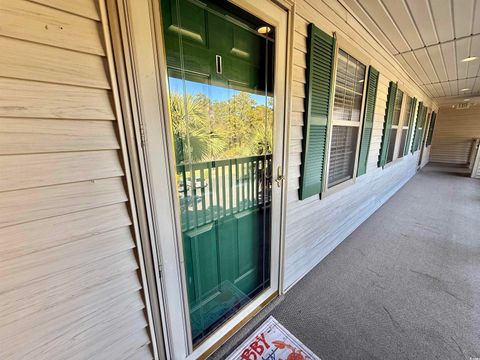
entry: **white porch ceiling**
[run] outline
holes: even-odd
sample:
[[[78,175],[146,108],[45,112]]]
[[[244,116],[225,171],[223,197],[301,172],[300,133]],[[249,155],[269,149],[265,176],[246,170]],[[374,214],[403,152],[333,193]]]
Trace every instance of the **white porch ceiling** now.
[[[453,96],[471,97],[480,93],[480,0],[341,0],[364,25],[398,60],[415,81],[422,87],[425,92],[440,101]],[[479,59],[469,62],[460,61],[470,56],[477,56]],[[460,91],[467,88],[469,91]]]

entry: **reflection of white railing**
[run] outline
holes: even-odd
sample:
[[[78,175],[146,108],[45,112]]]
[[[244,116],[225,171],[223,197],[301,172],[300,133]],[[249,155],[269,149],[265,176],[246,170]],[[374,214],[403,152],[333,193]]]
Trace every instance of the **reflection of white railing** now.
[[[471,171],[471,177],[480,178],[480,138],[473,139],[472,146],[469,162],[469,168]]]
[[[198,163],[177,165],[177,179],[183,231],[189,230],[240,212],[266,205],[271,201],[271,177],[272,155],[264,155],[230,159],[210,161]]]
[[[469,154],[468,165],[470,170],[473,168],[477,153],[480,142],[480,138],[473,138],[471,144],[471,146]]]

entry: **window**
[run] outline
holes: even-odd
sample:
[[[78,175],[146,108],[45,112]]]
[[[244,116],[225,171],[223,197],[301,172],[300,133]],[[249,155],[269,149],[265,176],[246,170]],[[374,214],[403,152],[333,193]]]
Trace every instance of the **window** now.
[[[406,101],[404,114],[402,118],[402,128],[401,126],[402,132],[400,138],[400,145],[398,149],[398,157],[400,158],[404,156],[405,152],[405,147],[407,139],[409,126],[409,120],[411,116],[412,108],[412,104],[413,98],[407,95],[406,97]]]
[[[395,103],[391,129],[389,142],[389,146],[387,158],[387,163],[391,162],[394,158],[396,144],[397,142],[400,119],[401,112],[403,99],[403,92],[398,88],[395,99]]]
[[[360,130],[363,94],[366,70],[366,66],[340,48],[338,52],[332,121],[328,175],[328,186],[329,188],[353,178],[356,164],[358,143]]]

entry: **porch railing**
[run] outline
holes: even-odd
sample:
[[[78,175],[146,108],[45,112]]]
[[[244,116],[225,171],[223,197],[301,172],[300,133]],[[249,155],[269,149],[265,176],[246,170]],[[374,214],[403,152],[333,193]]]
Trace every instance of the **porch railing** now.
[[[271,199],[272,155],[264,155],[203,162],[177,165],[177,187],[179,195],[182,221],[182,231],[193,229],[244,211],[250,210],[270,204]]]

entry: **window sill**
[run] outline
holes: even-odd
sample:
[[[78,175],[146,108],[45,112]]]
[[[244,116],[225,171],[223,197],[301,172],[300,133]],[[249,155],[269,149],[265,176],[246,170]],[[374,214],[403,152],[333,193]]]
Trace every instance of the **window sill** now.
[[[350,179],[326,189],[326,190],[321,193],[321,199],[322,199],[333,194],[342,190],[354,184],[356,180],[355,176],[354,178]]]
[[[398,157],[385,165],[384,168],[388,168],[403,160],[404,159],[406,155],[402,157]]]

